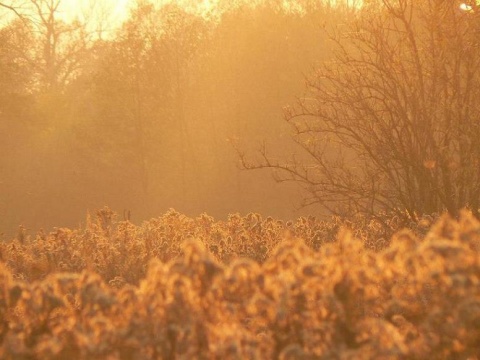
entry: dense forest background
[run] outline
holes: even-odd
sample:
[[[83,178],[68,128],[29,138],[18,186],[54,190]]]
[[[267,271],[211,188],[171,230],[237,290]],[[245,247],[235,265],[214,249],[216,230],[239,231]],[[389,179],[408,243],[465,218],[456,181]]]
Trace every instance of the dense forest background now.
[[[241,170],[235,145],[255,152],[264,140],[276,154],[295,153],[295,148],[282,114],[282,108],[291,103],[305,90],[305,77],[314,71],[316,64],[331,57],[331,45],[326,39],[328,30],[339,29],[355,12],[355,5],[303,0],[288,2],[268,0],[258,2],[220,1],[216,9],[206,12],[190,4],[171,3],[158,6],[142,0],[133,6],[128,19],[116,31],[104,32],[109,25],[88,18],[88,14],[72,22],[63,21],[54,1],[41,0],[21,8],[22,14],[14,14],[7,8],[1,8],[0,54],[0,232],[10,238],[20,224],[32,230],[54,226],[77,226],[86,212],[107,205],[120,213],[129,209],[135,222],[160,214],[171,208],[192,216],[205,212],[222,219],[229,213],[254,211],[282,218],[291,218],[306,210],[298,210],[299,189],[291,184],[275,184],[269,171],[247,172]]]

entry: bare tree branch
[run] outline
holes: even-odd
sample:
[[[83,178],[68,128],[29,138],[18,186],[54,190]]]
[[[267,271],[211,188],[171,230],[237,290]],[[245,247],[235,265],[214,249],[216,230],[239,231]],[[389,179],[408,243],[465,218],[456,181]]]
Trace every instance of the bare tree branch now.
[[[276,181],[295,181],[307,192],[306,203],[310,205],[316,203],[331,211],[338,205],[346,203],[350,207],[373,217],[379,210],[408,215],[446,211],[455,216],[463,206],[470,206],[478,216],[480,173],[478,158],[480,154],[480,128],[477,123],[480,112],[480,104],[476,100],[480,95],[480,43],[478,36],[480,14],[474,12],[462,13],[454,3],[407,0],[376,0],[361,10],[359,17],[349,24],[348,30],[333,34],[332,39],[338,48],[335,57],[318,69],[316,74],[307,80],[307,94],[296,106],[285,109],[285,116],[292,128],[293,138],[302,154],[300,161],[294,157],[283,162],[273,161],[263,146],[259,160],[247,161],[245,154],[239,151],[241,162],[245,169],[273,169]]]
[[[0,2],[0,7],[4,8],[14,13],[18,18],[24,22],[26,22],[25,15],[26,14],[22,14],[19,10],[18,7],[11,5],[5,4],[7,3]]]

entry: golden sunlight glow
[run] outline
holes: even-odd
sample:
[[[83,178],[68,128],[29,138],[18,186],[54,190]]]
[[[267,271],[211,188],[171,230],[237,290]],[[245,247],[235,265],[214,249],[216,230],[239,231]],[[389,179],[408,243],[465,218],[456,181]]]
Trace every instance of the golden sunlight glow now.
[[[102,0],[98,1],[90,0],[61,0],[61,10],[66,20],[72,20],[78,18],[82,19],[85,15],[91,12],[101,16],[108,16],[109,20],[117,24],[119,24],[127,18],[132,1],[128,0]]]
[[[465,3],[463,3],[460,5],[460,9],[463,11],[471,12],[473,11],[473,7],[472,6]]]
[[[59,6],[55,17],[68,23],[78,20],[81,22],[85,22],[90,29],[94,28],[105,37],[113,36],[113,34],[129,16],[131,9],[137,5],[137,0],[54,0],[54,4],[58,2]],[[157,9],[168,4],[176,4],[182,7],[189,12],[208,17],[215,13],[219,0],[149,0]],[[4,8],[0,7],[0,26],[15,18],[14,12]],[[21,11],[23,13],[35,12],[32,4],[26,2]],[[49,2],[44,0],[46,3],[38,2],[45,5]]]
[[[65,19],[68,21],[78,18],[82,19],[85,15],[93,12],[104,19],[107,17],[109,22],[115,27],[121,24],[128,16],[130,9],[135,6],[136,0],[61,0],[61,5],[64,12]],[[150,2],[156,7],[160,7],[167,4],[175,3],[190,11],[204,15],[211,13],[216,8],[219,0],[198,0],[194,1],[190,0],[154,0]]]

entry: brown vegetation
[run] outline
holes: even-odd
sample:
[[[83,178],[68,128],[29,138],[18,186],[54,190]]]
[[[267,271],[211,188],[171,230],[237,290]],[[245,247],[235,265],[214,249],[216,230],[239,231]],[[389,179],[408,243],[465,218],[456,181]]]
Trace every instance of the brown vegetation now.
[[[422,219],[413,229],[399,231],[387,242],[379,240],[376,251],[371,247],[382,235],[373,224],[335,219],[327,223],[310,217],[287,223],[255,214],[245,216],[233,215],[224,223],[205,215],[192,219],[173,211],[136,227],[128,221],[116,221],[114,212],[104,208],[91,218],[84,229],[59,229],[47,235],[40,233],[34,238],[23,235],[0,245],[0,357],[26,359],[337,359],[416,359],[473,358],[480,353],[480,223],[465,211],[458,222],[443,216],[427,233],[429,219]]]

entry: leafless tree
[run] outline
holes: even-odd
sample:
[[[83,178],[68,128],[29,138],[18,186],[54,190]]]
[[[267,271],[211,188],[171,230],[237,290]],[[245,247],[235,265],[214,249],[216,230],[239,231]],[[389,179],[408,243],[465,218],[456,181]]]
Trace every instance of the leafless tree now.
[[[308,81],[308,92],[296,105],[285,110],[285,116],[293,131],[293,137],[301,151],[290,159],[276,160],[263,148],[257,158],[249,158],[240,151],[243,167],[247,169],[273,169],[277,181],[295,181],[305,189],[307,195],[302,205],[318,204],[335,214],[347,210],[375,216],[380,212],[392,212],[404,217],[447,211],[455,216],[462,207],[469,207],[478,217],[480,196],[480,46],[480,12],[478,8],[461,6],[461,2],[436,0],[374,0],[366,2],[353,21],[331,36],[337,49],[334,59],[323,65]]]
[[[1,7],[8,10],[13,12],[13,13],[19,17],[22,17],[22,15],[19,11],[17,7],[12,4],[8,4],[6,3],[0,2],[0,7]]]
[[[38,75],[37,84],[46,90],[61,89],[81,69],[82,63],[95,42],[101,35],[97,27],[105,27],[106,18],[101,18],[101,14],[94,10],[94,5],[86,12],[79,13],[78,18],[67,22],[62,15],[64,2],[60,0],[13,0],[9,2],[0,2],[0,7],[14,13],[24,27],[21,31],[26,31],[32,34],[34,46],[27,51],[19,48],[16,55],[24,62],[28,62]]]

